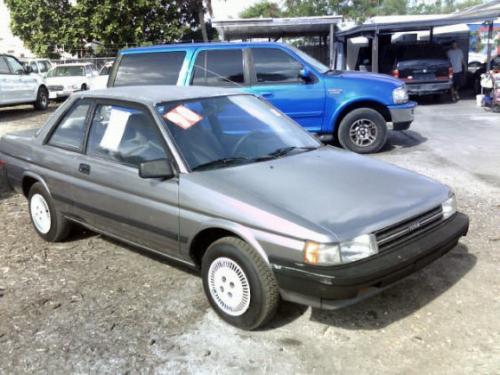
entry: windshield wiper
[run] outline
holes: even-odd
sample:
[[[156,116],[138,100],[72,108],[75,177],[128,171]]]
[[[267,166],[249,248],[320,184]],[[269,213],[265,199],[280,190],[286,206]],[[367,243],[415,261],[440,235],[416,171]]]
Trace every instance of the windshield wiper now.
[[[256,161],[260,161],[272,159],[284,156],[288,154],[293,151],[298,150],[308,151],[315,150],[320,147],[310,146],[304,146],[300,147],[296,146],[288,146],[290,147],[285,147],[276,149],[276,150],[271,152],[266,155],[253,159]]]
[[[242,162],[246,162],[251,160],[250,159],[246,157],[227,157],[229,158],[224,158],[218,159],[205,163],[199,165],[191,169],[194,170],[192,171],[216,167],[225,166],[237,164]]]

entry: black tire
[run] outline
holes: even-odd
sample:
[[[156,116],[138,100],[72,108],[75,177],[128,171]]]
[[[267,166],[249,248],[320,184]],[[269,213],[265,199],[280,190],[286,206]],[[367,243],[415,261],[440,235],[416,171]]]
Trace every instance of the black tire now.
[[[359,108],[348,113],[342,120],[339,125],[338,136],[339,141],[343,148],[362,154],[374,153],[380,150],[385,144],[387,139],[388,131],[385,119],[378,111],[370,108]],[[365,144],[356,143],[354,139],[351,138],[351,131],[355,131],[356,129],[361,132],[352,136],[360,138],[370,133],[370,137],[373,137],[373,140],[367,140]],[[361,133],[364,129],[365,133]]]
[[[251,246],[241,239],[234,237],[224,237],[211,244],[205,253],[202,260],[202,274],[204,290],[207,297],[212,307],[221,318],[230,324],[239,328],[247,330],[252,330],[261,327],[270,321],[275,314],[280,300],[278,286],[273,273],[269,266],[255,250]],[[209,275],[212,264],[216,265],[220,261],[227,258],[236,263],[244,273],[249,285],[249,302],[248,307],[237,316],[232,315],[224,311],[215,300],[211,291],[209,279]]]
[[[481,93],[481,87],[480,80],[479,78],[475,78],[473,82],[473,91],[474,95],[477,95]]]
[[[37,110],[45,110],[48,108],[49,102],[49,94],[46,88],[42,87],[41,86],[38,90],[37,96],[36,100],[34,104],[34,108]]]
[[[70,231],[70,224],[64,217],[55,207],[54,203],[50,195],[41,183],[36,183],[30,188],[28,199],[28,207],[31,221],[36,232],[45,240],[49,242],[56,242],[63,241],[68,235]],[[42,196],[46,203],[50,216],[50,230],[45,233],[40,230],[35,223],[34,215],[37,214],[33,211],[32,198],[38,195]]]
[[[88,86],[86,84],[82,84],[81,89],[81,91],[85,91],[88,90]]]

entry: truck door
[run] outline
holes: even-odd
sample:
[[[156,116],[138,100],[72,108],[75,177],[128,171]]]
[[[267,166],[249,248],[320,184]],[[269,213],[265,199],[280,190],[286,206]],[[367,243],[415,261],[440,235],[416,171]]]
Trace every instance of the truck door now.
[[[314,132],[320,132],[324,116],[325,92],[323,83],[312,72],[307,79],[301,78],[301,71],[304,67],[302,63],[283,49],[272,47],[252,47],[250,61],[251,83],[251,91],[267,100],[307,129]]]

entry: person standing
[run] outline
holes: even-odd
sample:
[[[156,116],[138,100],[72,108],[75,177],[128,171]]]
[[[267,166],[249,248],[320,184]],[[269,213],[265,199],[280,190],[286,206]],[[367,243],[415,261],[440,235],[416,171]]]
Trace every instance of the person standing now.
[[[452,67],[453,71],[452,87],[451,91],[452,99],[453,101],[457,101],[460,99],[459,95],[459,91],[462,81],[465,70],[465,62],[463,52],[458,46],[457,42],[453,40],[451,49],[447,51],[447,55]]]

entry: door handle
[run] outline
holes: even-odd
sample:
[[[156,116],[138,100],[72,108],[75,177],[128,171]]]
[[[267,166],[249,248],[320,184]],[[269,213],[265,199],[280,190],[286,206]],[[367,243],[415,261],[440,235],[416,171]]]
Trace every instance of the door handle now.
[[[270,98],[274,96],[275,95],[271,92],[262,92],[261,95],[263,98]]]
[[[89,175],[90,173],[90,165],[82,163],[81,163],[78,168],[79,172],[85,174]]]

